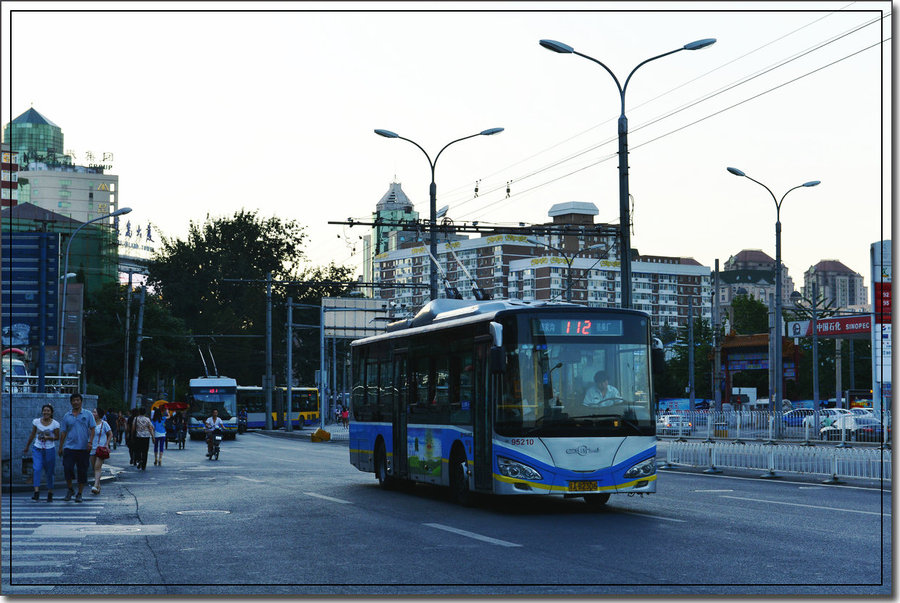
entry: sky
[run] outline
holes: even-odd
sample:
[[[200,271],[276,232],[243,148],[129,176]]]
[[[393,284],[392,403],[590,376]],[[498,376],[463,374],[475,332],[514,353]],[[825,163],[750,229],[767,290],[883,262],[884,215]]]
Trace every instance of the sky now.
[[[775,257],[776,202],[764,187],[725,171],[731,165],[767,186],[777,198],[806,181],[821,180],[820,186],[790,191],[781,208],[783,261],[799,290],[806,269],[823,259],[837,259],[864,276],[871,294],[869,244],[892,236],[891,117],[892,34],[889,2],[598,2],[410,3],[6,2],[2,6],[2,123],[33,107],[60,127],[79,164],[87,151],[114,153],[110,172],[119,176],[119,205],[132,207],[131,223],[151,223],[162,236],[184,238],[191,223],[249,208],[307,225],[309,262],[346,264],[362,274],[362,228],[327,224],[331,221],[367,220],[393,181],[399,182],[422,216],[427,217],[431,170],[424,154],[409,142],[377,136],[373,129],[388,129],[419,143],[433,158],[446,143],[497,126],[503,133],[461,141],[446,149],[436,164],[437,201],[454,221],[507,224],[547,222],[551,205],[569,201],[593,202],[598,208],[597,222],[619,223],[617,137],[620,97],[614,80],[601,66],[578,55],[552,53],[539,45],[540,38],[559,40],[605,64],[622,83],[640,62],[706,37],[718,42],[702,50],[677,52],[641,66],[628,83],[624,105],[629,124],[630,191],[633,197],[633,246],[643,254],[692,257],[710,268],[744,249],[760,249]]]

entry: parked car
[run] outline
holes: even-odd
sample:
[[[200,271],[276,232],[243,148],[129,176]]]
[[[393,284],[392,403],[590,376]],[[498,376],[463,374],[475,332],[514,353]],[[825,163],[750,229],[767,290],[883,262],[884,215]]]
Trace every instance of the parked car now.
[[[849,410],[840,408],[827,408],[819,410],[819,427],[827,426],[841,416],[852,416],[852,414]],[[812,413],[803,419],[803,425],[814,426],[815,417],[814,413]]]
[[[838,418],[832,423],[820,429],[820,438],[828,440],[835,440],[880,442],[883,438],[883,424],[873,416],[868,417],[849,414]],[[887,434],[890,439],[891,431],[889,426]]]
[[[690,434],[693,430],[693,425],[687,418],[680,415],[660,415],[657,420],[656,430],[658,434],[670,434],[668,435]]]
[[[814,409],[804,408],[787,411],[783,416],[783,421],[786,426],[800,426],[804,424],[803,420],[807,417],[814,415]]]
[[[870,417],[874,417],[873,410],[870,408],[856,407],[849,410],[855,416]]]

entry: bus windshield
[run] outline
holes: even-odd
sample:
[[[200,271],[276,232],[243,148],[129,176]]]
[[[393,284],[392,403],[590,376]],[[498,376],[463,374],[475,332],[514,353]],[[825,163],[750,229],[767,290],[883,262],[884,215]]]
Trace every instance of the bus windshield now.
[[[499,434],[510,437],[526,435],[556,437],[654,435],[656,425],[651,419],[651,394],[647,320],[639,316],[622,314],[602,320],[580,321],[576,317],[523,318],[515,328],[504,331],[504,339],[509,342],[502,394],[495,410],[495,429]],[[514,340],[506,339],[506,332],[518,332]]]

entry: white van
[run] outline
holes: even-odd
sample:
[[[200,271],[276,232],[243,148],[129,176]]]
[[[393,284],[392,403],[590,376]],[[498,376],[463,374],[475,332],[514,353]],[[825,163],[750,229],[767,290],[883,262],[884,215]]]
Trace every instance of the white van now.
[[[5,393],[26,393],[31,391],[31,388],[28,377],[30,376],[25,362],[19,358],[15,358],[10,355],[2,356],[3,381],[1,390]]]

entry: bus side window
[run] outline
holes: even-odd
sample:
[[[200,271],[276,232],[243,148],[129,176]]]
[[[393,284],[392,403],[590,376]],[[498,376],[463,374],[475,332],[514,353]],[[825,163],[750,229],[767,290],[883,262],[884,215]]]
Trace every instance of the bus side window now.
[[[393,382],[392,367],[390,361],[381,361],[379,365],[380,376],[379,381],[379,394],[378,411],[383,420],[392,420],[394,396],[393,393]]]
[[[471,407],[474,376],[473,356],[471,352],[452,354],[450,361],[450,378],[449,382],[450,402],[450,423],[457,425],[471,425]]]
[[[365,404],[369,420],[378,421],[380,417],[378,405],[379,383],[379,364],[374,360],[368,359],[365,365]]]

